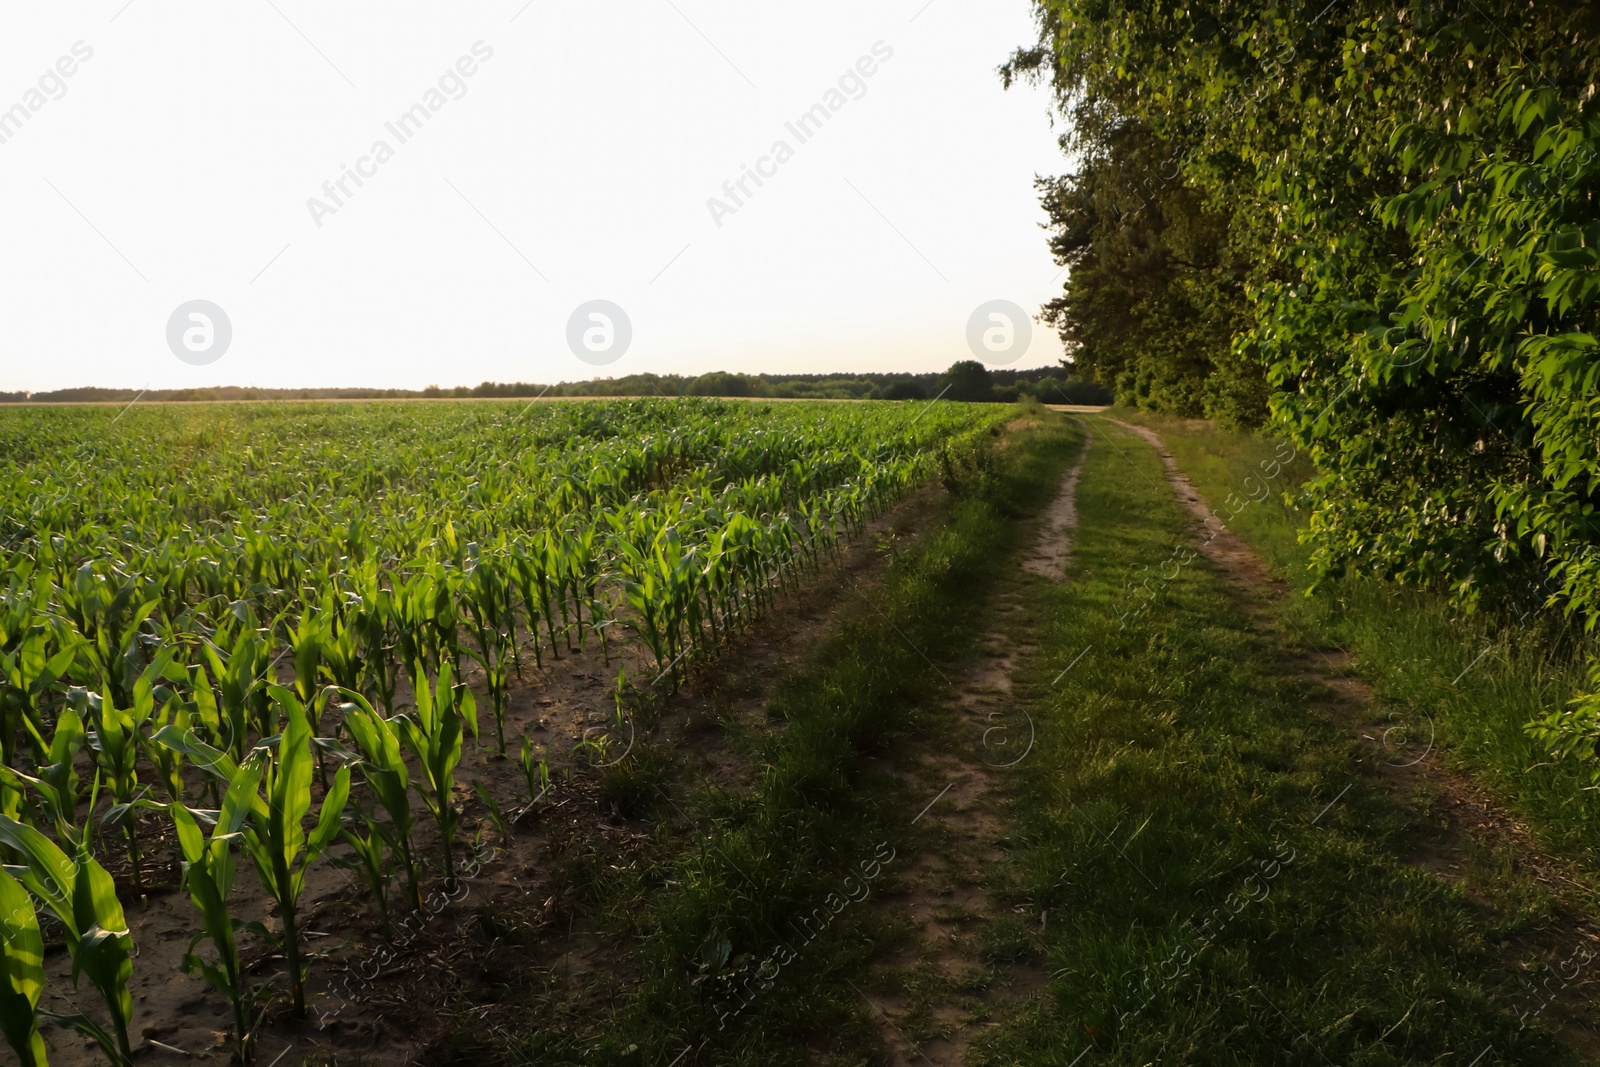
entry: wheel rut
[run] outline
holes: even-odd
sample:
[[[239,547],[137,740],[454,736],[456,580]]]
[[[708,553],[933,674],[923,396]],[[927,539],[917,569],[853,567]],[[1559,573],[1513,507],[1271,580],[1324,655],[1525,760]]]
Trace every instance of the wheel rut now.
[[[929,797],[929,804],[915,820],[921,846],[896,862],[897,872],[874,905],[902,937],[875,964],[862,991],[890,1064],[958,1065],[967,1062],[967,1052],[1004,1010],[1046,987],[1047,975],[1030,961],[1029,935],[1047,919],[1028,903],[1006,904],[995,876],[1007,859],[1010,833],[1003,788],[1004,776],[1032,749],[1033,723],[1013,699],[1012,675],[1018,659],[1034,650],[1027,640],[1030,621],[1016,592],[1001,591],[996,597],[993,627],[981,635],[977,662],[953,680],[951,707],[959,733],[972,743],[953,752],[922,744],[912,755],[911,782]],[[1041,516],[1037,538],[1019,559],[1017,581],[1064,581],[1077,521],[1075,490],[1092,438],[1087,437],[1052,502]]]

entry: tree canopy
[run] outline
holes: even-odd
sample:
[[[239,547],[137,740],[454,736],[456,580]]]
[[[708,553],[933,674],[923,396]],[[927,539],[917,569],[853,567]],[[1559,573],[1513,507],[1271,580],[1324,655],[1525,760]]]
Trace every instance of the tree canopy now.
[[[1053,87],[1068,127],[1062,139],[1076,169],[1042,186],[1057,258],[1074,269],[1064,293],[1047,308],[1080,370],[1111,386],[1122,400],[1160,411],[1209,414],[1240,425],[1266,421],[1310,454],[1320,474],[1309,488],[1314,566],[1328,576],[1353,568],[1445,589],[1466,606],[1544,595],[1590,634],[1600,617],[1600,340],[1600,113],[1596,103],[1597,6],[1478,0],[1402,3],[1350,0],[1305,6],[1262,0],[1175,5],[1155,0],[1038,0],[1039,41],[1015,53],[1002,77],[1042,79]],[[1600,737],[1600,701],[1591,697],[1547,722],[1557,747],[1593,752]]]

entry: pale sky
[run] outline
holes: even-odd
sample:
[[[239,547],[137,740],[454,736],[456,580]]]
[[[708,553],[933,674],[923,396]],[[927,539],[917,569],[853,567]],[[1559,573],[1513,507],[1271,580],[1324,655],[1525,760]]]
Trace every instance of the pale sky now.
[[[1035,35],[1027,0],[826,0],[796,7],[713,0],[440,3],[284,0],[110,0],[42,5],[9,0],[0,50],[0,191],[9,207],[0,258],[5,315],[0,344],[0,390],[41,390],[81,385],[164,388],[208,385],[421,387],[564,380],[629,373],[927,371],[970,357],[968,321],[982,304],[1005,299],[1034,313],[1062,284],[1048,253],[1032,178],[1064,169],[1042,90],[1001,88],[994,68]],[[574,310],[595,299],[624,309],[632,343],[611,361],[578,359],[567,339]],[[173,313],[195,299],[223,309],[232,340],[218,358],[201,321]],[[1033,368],[1061,358],[1055,333],[1035,323],[1030,348],[994,363]]]

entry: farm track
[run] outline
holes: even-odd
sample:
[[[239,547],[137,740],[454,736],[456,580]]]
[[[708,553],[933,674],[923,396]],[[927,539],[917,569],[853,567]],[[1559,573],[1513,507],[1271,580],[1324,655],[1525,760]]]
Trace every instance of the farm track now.
[[[1519,936],[1507,951],[1514,960],[1558,960],[1581,944],[1600,954],[1600,928],[1591,911],[1600,889],[1572,862],[1541,849],[1528,828],[1469,773],[1443,761],[1430,722],[1386,720],[1369,684],[1352,674],[1353,659],[1344,649],[1315,647],[1278,606],[1290,590],[1271,574],[1257,552],[1229,530],[1206,525],[1216,517],[1154,430],[1117,420],[1108,420],[1148,442],[1157,452],[1176,497],[1195,520],[1189,536],[1229,583],[1256,627],[1284,650],[1283,667],[1319,690],[1318,709],[1361,741],[1366,757],[1363,770],[1414,815],[1422,830],[1405,861],[1457,886],[1483,908],[1490,906],[1467,876],[1487,852],[1507,857],[1515,870],[1537,882],[1561,907],[1563,914],[1543,928]],[[1600,1015],[1600,983],[1591,977],[1564,987],[1545,1012],[1563,1043],[1584,1056],[1600,1061],[1600,1034],[1593,1028]]]
[[[1033,723],[1018,706],[1011,675],[1018,659],[1035,651],[1026,634],[1032,623],[1016,587],[1033,581],[1064,581],[1077,521],[1075,488],[1094,438],[1090,435],[1061,481],[1057,495],[1040,520],[1035,542],[993,600],[989,629],[979,637],[979,661],[955,680],[949,714],[957,744],[915,744],[902,759],[916,788],[934,799],[919,819],[929,844],[910,855],[876,904],[880,915],[907,934],[906,942],[876,962],[864,996],[891,1064],[900,1067],[920,1062],[945,1067],[964,1064],[970,1047],[997,1014],[1046,988],[1047,974],[1027,962],[995,956],[996,923],[1010,914],[993,892],[993,874],[1007,856],[1010,834],[1005,781],[1009,768],[1027,756],[1033,743]]]

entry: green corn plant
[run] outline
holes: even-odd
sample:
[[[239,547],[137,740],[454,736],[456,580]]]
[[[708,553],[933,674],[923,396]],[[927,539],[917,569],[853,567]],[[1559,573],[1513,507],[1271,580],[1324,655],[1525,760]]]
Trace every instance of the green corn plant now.
[[[306,872],[338,834],[350,787],[350,767],[341,765],[324,797],[315,828],[308,837],[302,825],[311,808],[312,730],[306,708],[290,690],[270,685],[269,694],[286,722],[272,758],[266,761],[262,774],[262,794],[257,795],[243,831],[243,843],[255,866],[262,885],[277,904],[282,927],[281,946],[289,969],[292,1007],[297,1017],[305,1016],[304,975],[297,922],[297,905],[304,886]]]
[[[159,607],[159,599],[150,598],[148,588],[113,565],[108,575],[96,574],[92,563],[84,563],[76,570],[71,582],[57,586],[61,608],[84,640],[84,653],[100,675],[102,688],[108,688],[119,702],[131,703],[131,682],[139,675],[142,656],[140,637],[143,624]]]
[[[303,604],[298,620],[293,627],[284,624],[294,670],[294,691],[302,703],[309,703],[316,693],[321,669],[325,634],[324,617],[309,604]]]
[[[55,653],[50,652],[51,634],[41,625],[33,625],[10,652],[0,652],[0,745],[9,755],[18,741],[19,729],[25,732],[37,758],[43,758],[49,747],[45,740],[44,696],[73,666],[83,642],[71,634]],[[6,635],[0,630],[0,640]]]
[[[36,778],[5,768],[0,768],[0,775],[8,773],[32,789],[44,809],[45,815],[54,826],[58,840],[75,849],[81,840],[82,831],[76,823],[78,800],[78,777],[74,760],[84,744],[85,734],[79,714],[69,706],[60,713],[47,755],[48,762],[38,768]],[[15,816],[15,812],[3,812]]]
[[[471,785],[474,794],[485,809],[489,820],[500,839],[502,847],[509,847],[511,836],[510,825],[502,808],[480,781],[472,780]]]
[[[459,673],[459,621],[456,613],[451,574],[441,565],[433,563],[407,581],[396,585],[392,602],[395,613],[394,626],[397,646],[404,665],[413,672],[413,688],[421,685],[425,676],[414,673],[420,667],[430,672],[448,661]]]
[[[480,557],[477,544],[466,545],[470,569],[465,586],[467,618],[478,648],[467,652],[482,665],[496,725],[498,755],[504,757],[506,753],[504,722],[508,707],[509,672],[507,662],[513,658],[515,646],[515,617],[512,607],[512,591],[502,577],[497,559],[486,561]]]
[[[234,1014],[235,1048],[241,1062],[247,1062],[250,1054],[252,997],[240,963],[235,931],[245,925],[231,915],[228,902],[235,871],[233,846],[257,799],[257,790],[265,761],[265,753],[254,754],[234,774],[218,812],[195,812],[177,801],[168,806],[184,858],[184,884],[202,920],[202,931],[191,942],[182,962],[187,974],[199,973],[228,1000]],[[218,958],[215,964],[203,960],[194,949],[201,939],[209,939]],[[199,821],[215,819],[209,839],[205,836]]]
[[[619,541],[621,570],[619,580],[627,601],[637,614],[637,621],[630,620],[629,624],[642,636],[655,658],[658,670],[664,670],[670,656],[661,607],[664,598],[661,583],[651,561],[635,542]]]
[[[182,699],[177,693],[164,686],[157,686],[149,697],[155,708],[154,713],[141,718],[136,712],[135,720],[140,722],[140,729],[136,735],[140,749],[155,767],[162,789],[172,801],[183,801],[185,788],[182,772],[182,755],[173,750],[153,742],[152,734],[169,725],[184,731],[190,730],[192,718],[191,703]],[[150,724],[150,732],[146,732],[145,723]]]
[[[382,586],[376,560],[365,560],[347,575],[355,588],[350,594],[351,630],[356,636],[366,680],[365,685],[355,685],[336,679],[335,684],[344,689],[365,691],[372,694],[385,709],[393,710],[399,669],[392,661],[391,648],[393,634],[392,625],[398,614],[392,589]]]
[[[0,945],[0,1029],[19,1058],[21,1067],[47,1067],[46,1049],[38,1027],[38,1006],[45,984],[43,965],[43,941],[33,901],[26,888],[8,873],[0,869]]]
[[[227,743],[235,760],[242,760],[248,748],[247,737],[249,728],[254,727],[261,738],[271,736],[277,732],[261,682],[269,673],[271,665],[271,646],[261,633],[245,621],[236,634],[226,633],[220,627],[215,638],[226,642],[228,650],[225,654],[215,640],[206,642],[203,650],[220,697],[223,726],[227,734]]]
[[[359,689],[365,664],[362,653],[361,629],[358,617],[363,609],[359,599],[347,596],[341,609],[333,591],[329,590],[324,595],[320,613],[324,621],[320,646],[322,672],[335,685],[350,689]],[[308,703],[313,697],[308,693],[304,698]]]
[[[388,832],[377,821],[359,810],[350,822],[356,826],[347,825],[341,832],[342,839],[351,846],[354,856],[349,860],[333,859],[334,864],[357,871],[376,903],[379,922],[385,927],[389,926],[388,896],[394,873],[388,854],[393,849]]]
[[[560,659],[559,645],[556,640],[554,602],[552,577],[558,573],[559,565],[558,552],[550,533],[547,529],[541,533],[538,540],[530,543],[531,564],[528,569],[527,578],[531,580],[531,589],[525,582],[524,597],[530,591],[536,592],[539,616],[544,619],[551,652],[555,658]],[[529,603],[530,626],[533,618],[533,604]]]
[[[109,687],[101,693],[92,693],[78,686],[69,691],[69,701],[87,725],[87,742],[99,775],[107,779],[113,800],[113,806],[103,819],[103,824],[119,828],[123,832],[136,887],[142,886],[141,864],[136,822],[132,805],[137,798],[138,725],[130,711],[117,708]]]
[[[510,657],[508,635],[496,632],[490,652],[481,652],[469,649],[468,654],[479,661],[483,668],[485,676],[485,685],[489,692],[496,728],[497,752],[502,759],[506,754],[504,725],[509,703],[509,682],[508,661]]]
[[[229,752],[235,748],[230,732],[231,726],[226,719],[204,667],[197,665],[191,667],[191,700],[187,721],[191,728],[198,726],[211,744]],[[215,776],[206,775],[207,794],[220,806],[221,790],[228,783],[220,783]],[[167,725],[178,725],[174,722],[160,724],[152,734],[152,743]]]
[[[410,804],[410,771],[404,759],[397,722],[381,716],[363,696],[350,690],[334,689],[341,695],[349,698],[350,702],[340,706],[346,728],[360,751],[360,760],[356,765],[378,804],[389,816],[388,828],[367,821],[367,851],[371,850],[370,836],[378,833],[398,858],[406,876],[409,902],[415,911],[422,911],[420,883],[412,839],[414,818]]]
[[[110,1031],[84,1015],[46,1016],[73,1027],[95,1041],[115,1067],[131,1067],[132,1055],[128,1033],[132,1015],[132,1002],[129,988],[132,972],[132,940],[110,875],[89,854],[86,839],[80,841],[72,859],[37,829],[0,815],[0,840],[22,856],[24,864],[9,870],[56,915],[66,930],[67,947],[73,963],[72,981],[85,973],[101,994],[109,1015]]]
[[[536,755],[532,741],[524,736],[518,761],[529,795],[529,803],[523,813],[531,810],[549,789],[550,776],[547,761]]]
[[[303,605],[299,620],[293,629],[286,628],[295,676],[293,686],[296,697],[304,706],[321,710],[318,702],[320,677],[325,671],[325,651],[332,642],[332,618],[331,605],[328,611],[319,614],[309,603]],[[323,746],[318,745],[315,750],[319,782],[325,791],[328,787]],[[318,717],[314,711],[311,717],[312,734],[315,738],[321,730]]]
[[[90,728],[86,738],[97,766],[104,772],[112,792],[113,806],[104,818],[105,824],[120,827],[125,835],[136,889],[142,890],[142,863],[138,838],[136,802],[140,795],[137,769],[138,757],[147,745],[143,726],[155,716],[158,706],[166,707],[177,699],[159,680],[175,671],[172,649],[163,649],[129,686],[129,707],[119,708],[109,685],[98,695],[77,687],[69,692],[69,701]],[[171,772],[181,792],[181,778],[166,757],[158,758],[158,767]]]
[[[348,798],[350,781],[349,766],[341,766],[323,800],[316,827],[308,837],[302,824],[311,806],[312,736],[308,712],[290,690],[273,685],[268,692],[278,711],[273,714],[286,716],[284,732],[277,738],[276,748],[257,748],[263,762],[260,775],[261,792],[254,794],[249,815],[241,830],[243,844],[263,886],[278,906],[283,929],[279,942],[289,968],[293,1008],[297,1015],[304,1015],[304,968],[301,960],[296,911],[307,868],[317,860],[339,832],[341,816]],[[183,753],[197,766],[231,787],[243,771],[229,753],[206,744],[192,730],[182,731],[170,726],[157,731],[154,741]]]
[[[542,669],[542,658],[543,644],[539,635],[539,620],[545,616],[541,614],[541,605],[544,601],[544,590],[547,586],[547,581],[543,574],[542,557],[530,548],[518,547],[512,550],[511,563],[511,574],[519,597],[523,603],[529,638],[535,655],[535,666]]]
[[[441,837],[446,885],[454,884],[453,845],[461,814],[453,799],[454,771],[460,760],[464,725],[477,737],[476,702],[469,688],[455,683],[447,660],[441,664],[436,685],[430,688],[420,662],[413,669],[422,682],[416,688],[414,710],[396,719],[401,741],[421,765],[424,788],[420,792],[425,805],[437,824]]]

